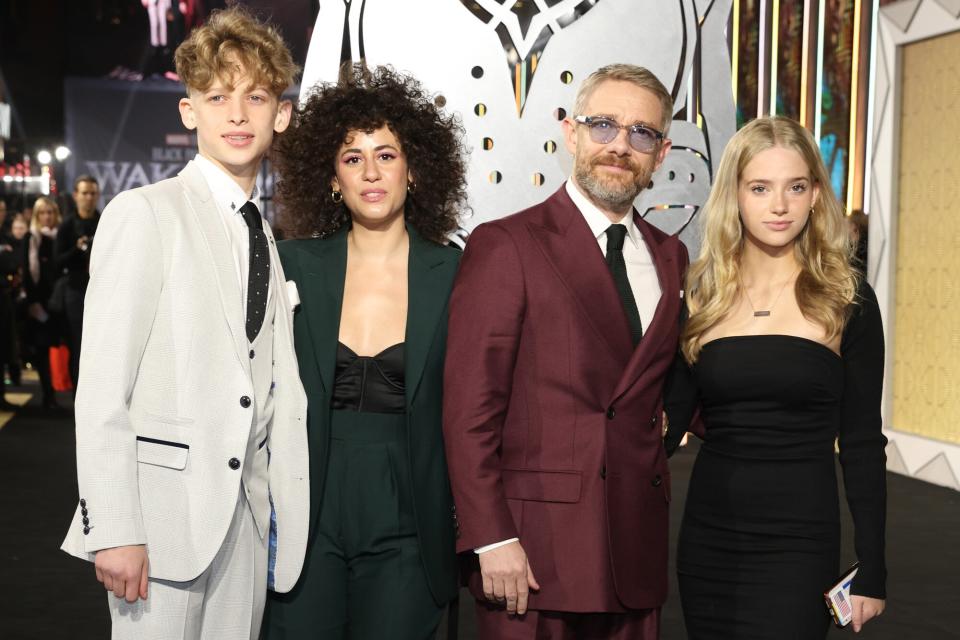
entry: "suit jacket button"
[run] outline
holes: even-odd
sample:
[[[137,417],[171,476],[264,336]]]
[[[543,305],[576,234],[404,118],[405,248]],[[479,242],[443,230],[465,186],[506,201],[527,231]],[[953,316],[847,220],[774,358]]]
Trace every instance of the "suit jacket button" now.
[[[241,464],[238,458],[234,457],[228,461],[228,465],[230,469],[235,470],[239,469]]]
[[[662,478],[660,475],[656,475],[651,482],[652,486],[657,487],[661,485],[662,483]]]
[[[658,417],[659,416],[655,415],[651,418],[651,425],[655,425],[657,423]]]
[[[607,474],[605,465],[604,464],[601,468],[600,473],[600,477],[605,480]]]
[[[240,403],[241,407],[245,408],[249,408],[251,404],[251,399],[247,396],[245,395],[240,398]]]
[[[255,352],[252,348],[249,352],[249,358],[252,359],[255,357]]]
[[[611,406],[612,407],[609,407],[606,413],[607,418],[611,420],[615,418],[616,413],[615,408]]]
[[[88,526],[84,526],[83,530],[83,534],[86,535],[88,535],[90,531],[90,529]]]

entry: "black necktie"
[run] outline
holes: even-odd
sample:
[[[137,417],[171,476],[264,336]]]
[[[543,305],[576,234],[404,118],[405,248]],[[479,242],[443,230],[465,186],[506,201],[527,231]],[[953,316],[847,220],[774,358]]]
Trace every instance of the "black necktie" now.
[[[634,346],[638,344],[642,336],[642,324],[632,289],[629,282],[623,252],[624,241],[627,233],[627,226],[620,224],[613,224],[606,230],[607,242],[606,261],[609,267],[617,290],[626,314],[629,325]]]
[[[252,202],[248,201],[239,209],[248,227],[249,239],[249,265],[247,289],[246,322],[246,333],[249,341],[253,342],[258,334],[265,317],[269,283],[270,261],[266,235],[263,230],[261,217],[257,206]]]

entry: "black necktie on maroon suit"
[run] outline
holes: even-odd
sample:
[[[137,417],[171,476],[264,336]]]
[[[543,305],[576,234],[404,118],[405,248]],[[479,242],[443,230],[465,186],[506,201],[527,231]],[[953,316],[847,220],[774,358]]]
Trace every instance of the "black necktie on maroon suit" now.
[[[268,292],[270,268],[270,259],[266,235],[263,229],[261,216],[257,207],[253,202],[248,201],[239,209],[248,227],[249,239],[249,266],[247,288],[246,323],[246,333],[249,341],[253,343],[261,328],[265,317]]]
[[[642,337],[642,323],[628,277],[623,253],[624,241],[627,234],[627,226],[620,224],[614,224],[609,226],[606,232],[607,238],[607,244],[606,261],[609,267],[628,321],[634,346],[638,344]]]

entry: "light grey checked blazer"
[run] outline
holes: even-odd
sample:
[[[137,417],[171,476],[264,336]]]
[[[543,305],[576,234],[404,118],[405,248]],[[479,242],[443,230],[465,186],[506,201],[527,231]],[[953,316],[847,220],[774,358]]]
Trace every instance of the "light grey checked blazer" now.
[[[244,304],[227,235],[209,189],[199,169],[191,162],[177,177],[120,194],[105,208],[93,246],[90,283],[86,296],[76,417],[78,484],[81,501],[62,547],[68,553],[91,561],[96,550],[124,545],[147,544],[151,577],[176,581],[192,580],[206,569],[225,539],[241,486],[241,470],[254,413]],[[277,307],[274,329],[274,415],[269,431],[269,484],[277,521],[277,549],[273,564],[274,589],[285,593],[295,585],[302,567],[308,534],[309,492],[306,402],[292,343],[292,310],[272,232],[265,228],[270,244],[272,275]]]

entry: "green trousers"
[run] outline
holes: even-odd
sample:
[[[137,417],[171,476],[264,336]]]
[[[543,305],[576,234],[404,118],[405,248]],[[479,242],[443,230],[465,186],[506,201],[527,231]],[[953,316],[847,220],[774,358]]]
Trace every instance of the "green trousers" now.
[[[330,452],[320,510],[319,523],[308,546],[303,572],[296,588],[289,594],[271,594],[264,623],[264,637],[270,640],[427,640],[434,636],[443,612],[431,595],[420,556],[410,484],[410,474],[403,415],[334,411],[332,415]]]

